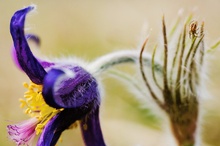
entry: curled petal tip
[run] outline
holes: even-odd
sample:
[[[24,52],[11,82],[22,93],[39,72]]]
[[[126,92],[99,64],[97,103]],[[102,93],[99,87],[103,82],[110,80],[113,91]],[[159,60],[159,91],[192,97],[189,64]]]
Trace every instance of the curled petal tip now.
[[[24,16],[29,12],[36,8],[36,6],[35,5],[31,5],[15,12],[14,15],[15,16],[11,19],[15,18],[13,19],[19,18],[21,17],[19,16]],[[18,20],[19,20],[20,19],[18,19]],[[14,22],[14,24],[15,24],[15,23]]]
[[[26,39],[25,33],[24,32],[24,28],[25,18],[27,13],[35,8],[35,6],[30,6],[23,9],[16,11],[11,20],[10,26],[10,30],[13,41],[16,54],[16,58],[19,64],[19,65],[22,69],[29,77],[32,81],[33,82],[37,84],[42,84],[44,76],[46,75],[46,72],[42,66],[34,56],[31,51]]]
[[[30,5],[18,11],[25,11],[27,13],[37,8],[38,7],[34,4]]]
[[[37,5],[33,4],[29,5],[31,6],[27,6],[32,10],[37,8]]]
[[[23,30],[25,19],[26,14],[32,10],[35,9],[36,6],[35,5],[31,5],[31,6],[26,7],[20,10],[16,11],[11,19],[10,28],[11,33],[15,33],[15,31],[17,31],[22,28]]]
[[[31,4],[33,5],[28,6],[23,9],[19,10],[22,11],[23,10],[27,13],[35,9],[36,9],[36,5],[35,4]]]

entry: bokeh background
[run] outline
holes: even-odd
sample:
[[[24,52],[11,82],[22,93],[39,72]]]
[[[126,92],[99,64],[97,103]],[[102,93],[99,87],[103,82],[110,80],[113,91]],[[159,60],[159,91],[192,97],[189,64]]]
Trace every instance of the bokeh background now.
[[[89,61],[107,53],[117,50],[136,48],[140,45],[143,37],[147,35],[147,26],[151,32],[151,41],[156,43],[159,39],[161,27],[161,18],[164,13],[168,27],[172,24],[176,17],[179,9],[183,8],[186,15],[193,10],[197,8],[194,19],[205,20],[206,37],[207,45],[211,44],[218,40],[220,35],[220,0],[138,0],[134,1],[130,0],[110,0],[112,1],[91,0],[67,0],[63,1],[57,0],[49,1],[37,0],[39,1],[28,0],[18,1],[9,0],[5,1],[0,1],[0,93],[1,97],[0,104],[0,146],[13,146],[14,144],[7,138],[6,125],[13,122],[19,122],[28,118],[19,107],[19,103],[18,99],[22,97],[25,90],[22,85],[24,81],[29,82],[28,78],[14,66],[10,54],[10,49],[12,45],[12,41],[9,31],[9,23],[12,15],[17,10],[34,3],[38,6],[37,11],[28,16],[26,24],[27,31],[39,35],[42,41],[41,48],[41,53],[52,57],[69,56],[73,55]],[[103,77],[105,94],[101,109],[101,121],[104,136],[108,145],[115,146],[155,146],[168,145],[169,139],[167,134],[157,129],[163,124],[163,120],[157,119],[146,110],[140,109],[138,104],[120,82],[115,79],[111,79],[107,77]],[[206,142],[211,145],[216,146],[220,145],[220,102],[219,98],[220,94],[219,88],[220,82],[220,66],[219,49],[210,54],[211,58],[208,73],[209,78],[207,85],[211,95],[203,104],[202,108],[205,114],[203,125],[203,137]],[[65,131],[62,137],[64,142],[57,144],[61,146],[83,145],[79,128],[71,130]]]

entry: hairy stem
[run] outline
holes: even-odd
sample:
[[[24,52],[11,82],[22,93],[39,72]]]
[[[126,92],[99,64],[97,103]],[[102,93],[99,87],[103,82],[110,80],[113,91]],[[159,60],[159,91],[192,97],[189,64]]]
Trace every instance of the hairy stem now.
[[[88,65],[88,69],[94,76],[98,76],[99,75],[105,71],[112,67],[120,64],[131,63],[138,63],[139,59],[139,51],[131,50],[125,50],[123,51],[119,51],[111,53],[104,55],[103,56],[98,58],[94,61],[92,62]],[[152,58],[150,54],[143,53],[142,57],[143,59],[143,61],[146,66],[147,67],[151,68],[151,58]],[[154,62],[154,68],[157,73],[161,74],[162,72],[162,65],[157,62]]]

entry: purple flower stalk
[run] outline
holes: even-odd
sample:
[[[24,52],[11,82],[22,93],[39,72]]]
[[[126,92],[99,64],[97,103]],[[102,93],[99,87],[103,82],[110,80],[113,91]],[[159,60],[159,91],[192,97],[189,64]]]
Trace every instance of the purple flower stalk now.
[[[49,120],[49,121],[45,126],[41,134],[37,144],[39,146],[44,146],[55,145],[63,131],[69,128],[72,124],[78,120],[80,121],[81,128],[84,141],[87,146],[104,146],[105,144],[102,134],[99,119],[100,94],[96,79],[85,69],[77,64],[60,62],[58,63],[48,62],[38,59],[33,55],[27,42],[27,39],[24,32],[24,26],[26,14],[35,8],[34,6],[30,6],[15,12],[11,20],[10,30],[14,44],[14,57],[17,62],[19,68],[23,70],[34,84],[42,85],[42,95],[45,102],[51,107],[58,109],[63,109]],[[17,145],[28,145],[30,140],[35,133],[34,128],[36,125],[31,125],[29,121],[20,125],[9,125],[8,130],[9,136],[15,141]]]

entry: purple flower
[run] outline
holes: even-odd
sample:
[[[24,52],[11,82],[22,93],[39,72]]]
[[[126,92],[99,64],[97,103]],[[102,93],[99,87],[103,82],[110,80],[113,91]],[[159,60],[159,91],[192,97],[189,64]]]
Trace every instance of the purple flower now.
[[[18,66],[24,71],[33,83],[38,85],[42,85],[42,95],[45,102],[51,107],[58,109],[63,109],[50,119],[45,126],[39,139],[37,145],[40,146],[44,146],[55,145],[60,136],[64,130],[68,129],[75,121],[79,120],[80,122],[83,137],[84,141],[87,146],[103,146],[105,145],[100,126],[99,119],[99,115],[100,97],[99,88],[96,79],[86,70],[82,67],[74,63],[56,62],[57,63],[43,61],[35,57],[32,53],[27,42],[27,38],[24,32],[24,26],[26,15],[28,12],[34,9],[34,6],[30,6],[15,12],[11,20],[10,26],[10,30],[14,44],[14,60],[17,61]],[[22,137],[24,140],[29,139],[33,136],[28,133],[34,134],[29,131],[34,129],[32,128],[24,128],[24,126],[20,129],[24,129]],[[20,126],[8,126],[8,131],[10,136],[14,128]]]

